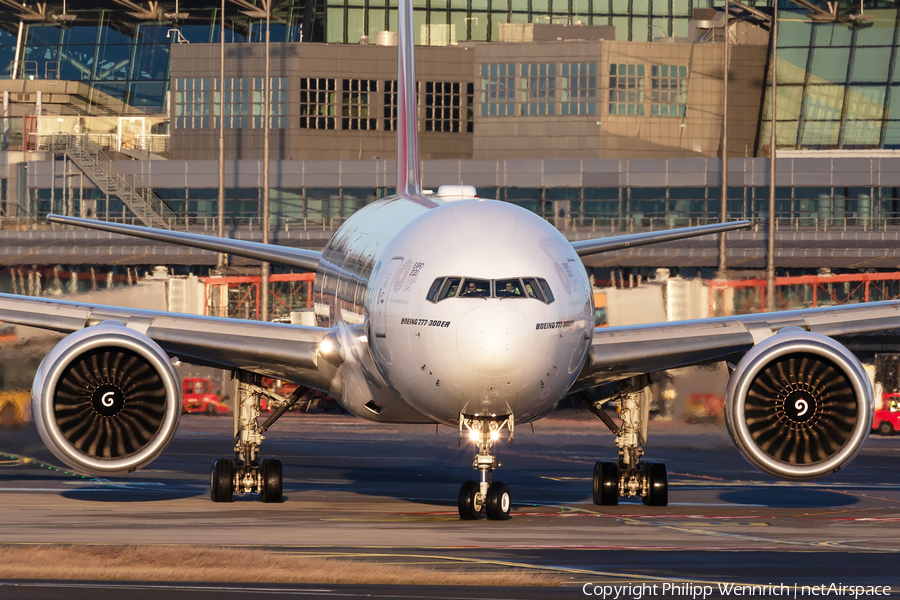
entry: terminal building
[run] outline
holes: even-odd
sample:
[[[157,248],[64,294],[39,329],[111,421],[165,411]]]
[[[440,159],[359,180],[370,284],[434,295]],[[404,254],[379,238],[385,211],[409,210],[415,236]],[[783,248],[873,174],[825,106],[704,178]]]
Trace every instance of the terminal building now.
[[[265,104],[270,108],[271,216],[277,226],[334,226],[367,202],[393,192],[396,106],[396,6],[374,0],[287,0],[273,2],[268,100],[265,96],[265,14],[258,0],[228,0],[224,16],[224,82],[219,79],[222,28],[219,2],[104,0],[87,10],[57,2],[37,4],[0,0],[0,90],[4,99],[0,145],[0,217],[5,227],[38,222],[48,211],[129,221],[176,228],[210,222],[217,210],[219,127],[224,126],[226,170],[226,216],[239,227],[260,221]],[[475,185],[481,195],[524,205],[569,232],[671,227],[719,221],[723,114],[723,42],[727,34],[732,48],[728,72],[728,217],[767,221],[772,2],[733,3],[727,26],[722,3],[705,0],[414,0],[421,154],[426,188],[456,183]],[[775,218],[788,229],[859,228],[864,232],[897,228],[900,214],[900,98],[897,53],[898,5],[877,0],[832,8],[826,3],[779,0],[777,135],[779,153]]]

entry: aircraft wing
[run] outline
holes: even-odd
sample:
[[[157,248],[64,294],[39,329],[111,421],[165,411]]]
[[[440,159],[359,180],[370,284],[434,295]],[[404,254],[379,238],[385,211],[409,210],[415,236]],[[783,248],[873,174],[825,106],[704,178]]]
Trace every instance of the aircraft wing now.
[[[305,269],[313,272],[317,270],[322,253],[317,251],[232,239],[130,225],[81,218],[56,215],[51,214],[47,217],[50,222],[77,226],[124,235],[230,254],[252,259]]]
[[[603,382],[648,373],[726,359],[731,354],[747,352],[754,345],[785,327],[792,326],[831,337],[894,329],[900,328],[900,301],[881,302],[747,315],[644,325],[595,328],[588,360],[572,391],[589,388]]]
[[[108,321],[117,321],[148,336],[170,355],[189,362],[224,368],[237,368],[294,382],[325,391],[330,389],[331,377],[340,361],[339,344],[332,329],[255,321],[182,314],[4,294],[0,294],[0,321],[20,325],[55,331],[67,334]],[[331,342],[331,351],[325,352],[326,345],[320,345],[327,337]]]
[[[573,241],[571,244],[579,256],[585,256],[635,247],[730,231],[749,228],[751,224],[746,220],[667,230],[647,232],[587,240]]]

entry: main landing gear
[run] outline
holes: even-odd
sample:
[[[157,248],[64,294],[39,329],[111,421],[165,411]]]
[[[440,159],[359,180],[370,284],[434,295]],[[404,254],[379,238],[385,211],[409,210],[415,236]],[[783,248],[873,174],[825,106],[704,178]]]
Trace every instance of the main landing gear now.
[[[309,389],[300,387],[287,398],[273,393],[259,385],[259,376],[245,371],[237,371],[235,375],[238,379],[235,413],[236,444],[234,460],[224,457],[216,458],[212,463],[210,483],[210,495],[213,502],[232,502],[234,493],[258,493],[261,501],[265,503],[281,503],[283,498],[283,474],[281,461],[273,458],[259,459],[259,450],[266,430],[292,406],[305,396]],[[259,424],[260,402],[263,396],[270,398],[270,406],[278,406],[263,424]]]
[[[477,450],[472,467],[478,471],[480,476],[478,481],[471,480],[464,483],[459,491],[458,506],[460,518],[464,520],[476,520],[486,515],[489,520],[506,520],[510,519],[511,497],[509,487],[503,482],[492,482],[493,470],[502,466],[491,452],[493,444],[500,436],[500,432],[505,426],[508,430],[508,444],[512,443],[514,429],[513,416],[479,415],[469,416],[461,414],[459,418],[459,432],[460,442],[465,436],[476,442]]]
[[[647,376],[636,377],[615,396],[620,402],[622,426],[618,426],[602,407],[602,402],[596,402],[585,392],[580,393],[580,399],[598,418],[606,424],[616,437],[616,444],[619,449],[619,462],[596,462],[593,475],[593,502],[598,505],[617,505],[620,497],[631,497],[640,496],[644,504],[651,506],[666,506],[668,502],[667,468],[663,463],[640,460],[643,454],[642,444],[646,444],[650,396]]]

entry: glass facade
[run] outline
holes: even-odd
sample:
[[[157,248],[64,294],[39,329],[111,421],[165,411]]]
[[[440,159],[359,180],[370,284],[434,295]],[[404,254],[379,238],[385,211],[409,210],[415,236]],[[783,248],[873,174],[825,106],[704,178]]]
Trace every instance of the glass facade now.
[[[82,25],[77,19],[66,28],[46,23],[31,23],[26,25],[20,62],[14,66],[15,48],[15,37],[12,37],[12,54],[2,67],[4,77],[11,77],[14,68],[19,79],[57,79],[82,81],[90,85],[98,97],[90,100],[98,101],[100,94],[142,109],[159,110],[165,106],[165,93],[168,89],[170,40],[167,36],[170,25],[150,23],[135,24],[125,33],[114,11],[95,11],[95,23]],[[0,48],[0,56],[5,60],[10,53],[8,45]],[[4,33],[0,38],[0,43],[9,41],[10,34]]]
[[[693,8],[721,5],[710,0],[413,0],[414,11],[413,20],[416,45],[443,45],[457,41],[499,41],[500,24],[509,23],[535,23],[611,25],[616,27],[616,39],[620,41],[649,41],[658,36],[686,36]],[[363,35],[374,41],[376,32],[383,30],[396,31],[397,15],[396,3],[383,0],[327,0],[327,7],[323,15],[324,42],[333,43],[356,43]],[[750,1],[750,5],[763,5],[767,3]]]
[[[873,16],[872,20],[861,22],[813,23],[804,15],[786,12],[779,17],[777,80],[777,148],[782,149],[847,149],[900,148],[900,69],[897,65],[898,31],[898,9],[866,8],[863,13]],[[768,154],[771,131],[771,72],[770,68],[758,143],[761,157]]]

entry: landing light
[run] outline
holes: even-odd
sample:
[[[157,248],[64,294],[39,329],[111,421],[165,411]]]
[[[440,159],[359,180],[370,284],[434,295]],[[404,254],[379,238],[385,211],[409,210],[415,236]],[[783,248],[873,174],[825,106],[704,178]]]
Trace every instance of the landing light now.
[[[470,434],[470,438],[474,441],[478,441],[480,434],[479,432],[475,430],[471,430],[469,436]]]
[[[494,430],[490,432],[490,436],[491,440],[497,440],[499,437],[499,432],[498,430]]]
[[[333,344],[330,340],[326,339],[320,342],[319,347],[319,351],[324,354],[327,354],[331,352],[333,348]]]

